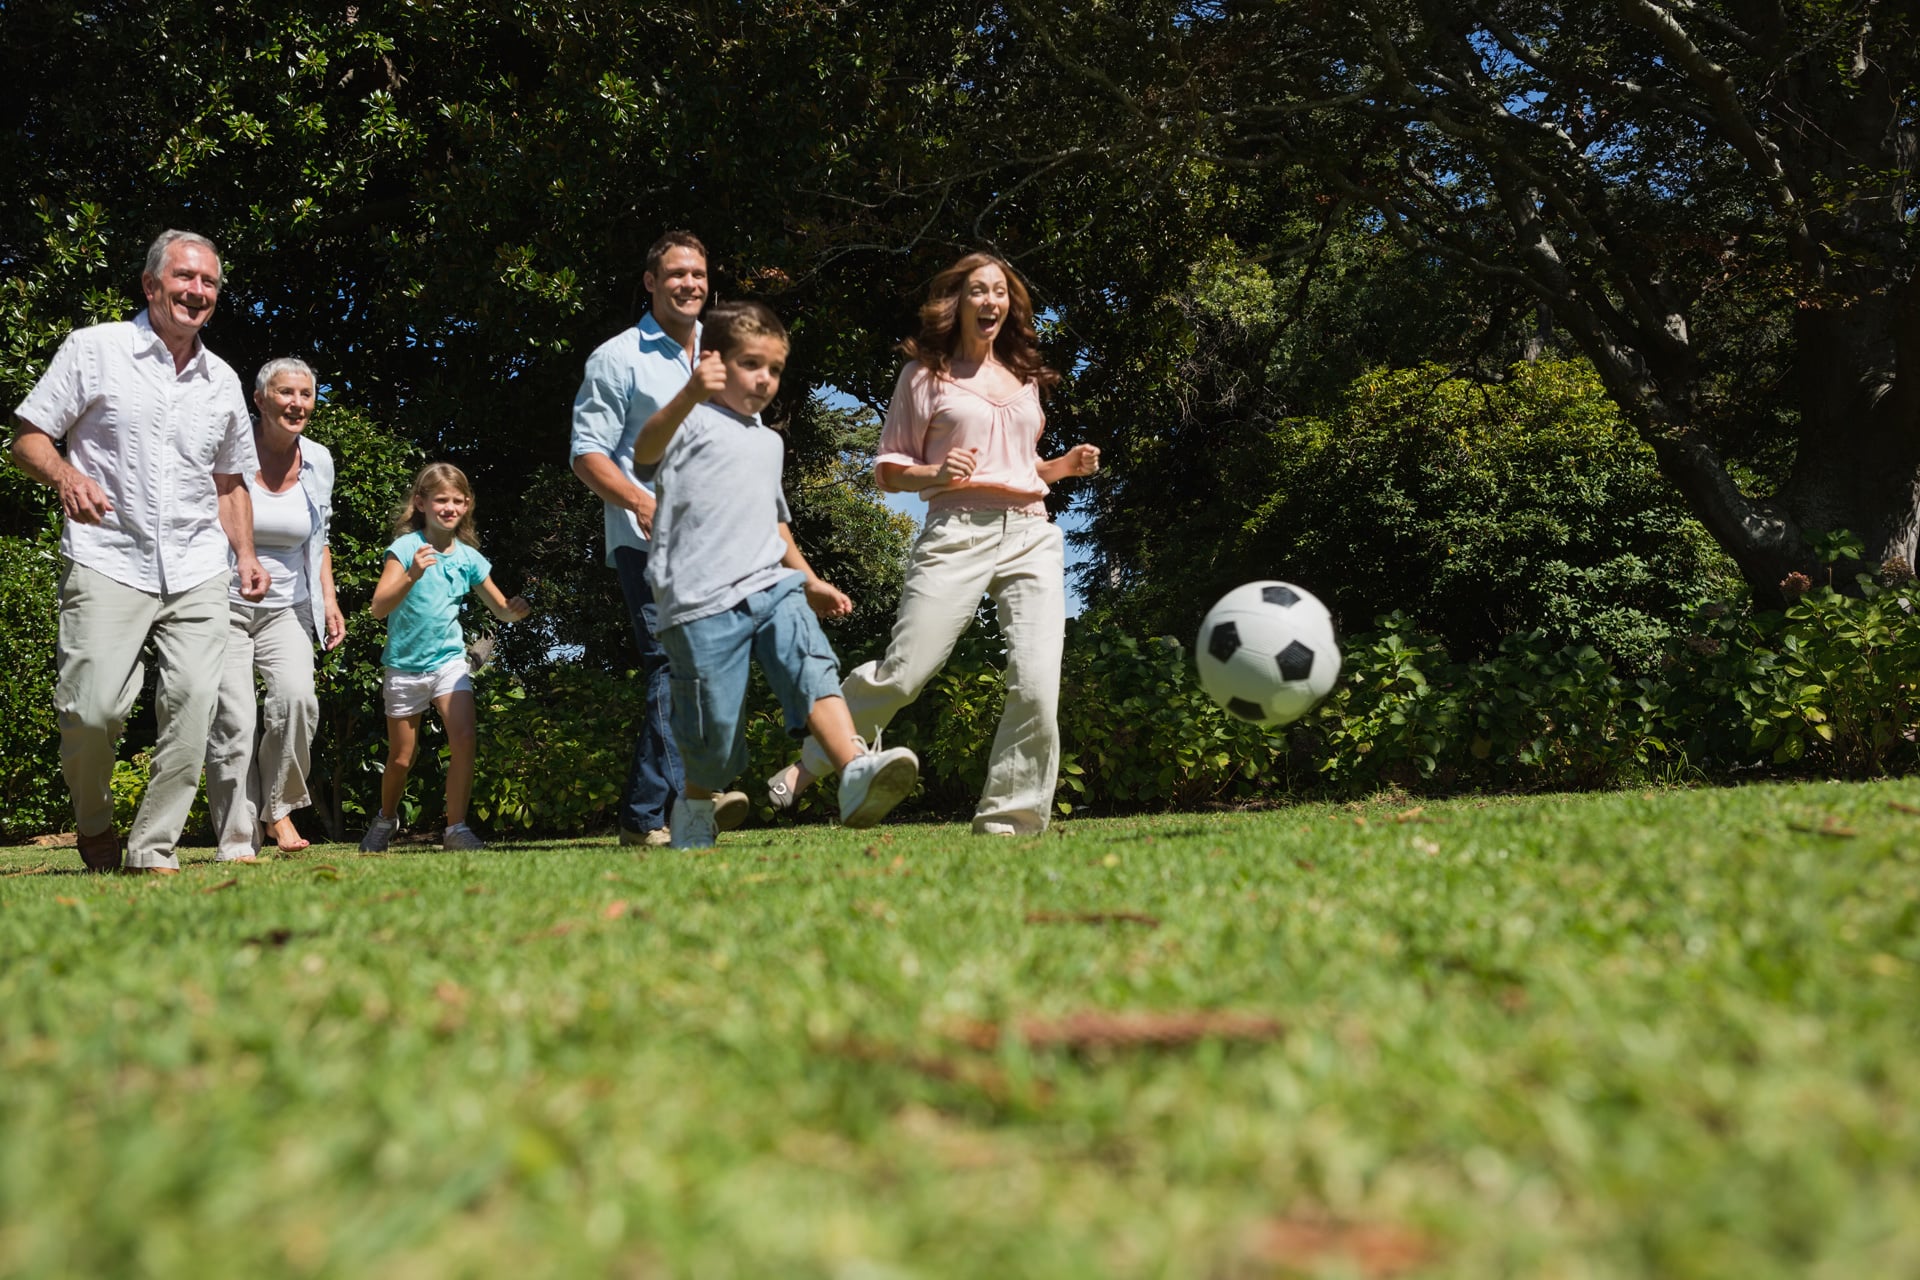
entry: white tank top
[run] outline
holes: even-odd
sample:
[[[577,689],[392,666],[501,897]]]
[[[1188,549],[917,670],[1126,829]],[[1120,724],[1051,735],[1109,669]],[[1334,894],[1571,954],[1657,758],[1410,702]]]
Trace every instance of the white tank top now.
[[[260,608],[288,608],[307,601],[310,593],[306,572],[305,544],[313,533],[312,516],[303,487],[298,484],[278,495],[260,485],[256,476],[247,480],[253,507],[253,524],[256,554],[273,579],[266,597],[259,602],[247,602],[240,596],[237,579],[231,589],[230,600]]]

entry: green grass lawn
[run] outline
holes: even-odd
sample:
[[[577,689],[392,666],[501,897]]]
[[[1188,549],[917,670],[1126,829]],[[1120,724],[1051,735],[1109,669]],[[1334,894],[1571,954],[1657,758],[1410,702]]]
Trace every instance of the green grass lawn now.
[[[73,850],[0,852],[0,1274],[11,1276],[994,1276],[1909,1277],[1920,1269],[1920,783],[1906,782],[1359,806],[1073,822],[1038,840],[984,842],[953,826],[747,829],[706,855],[619,850],[609,841],[367,856],[336,846],[232,870],[200,859],[172,879],[83,876]],[[1251,1038],[1200,1037],[1173,1014],[1240,1014]],[[1159,1026],[1070,1015],[1170,1014]]]

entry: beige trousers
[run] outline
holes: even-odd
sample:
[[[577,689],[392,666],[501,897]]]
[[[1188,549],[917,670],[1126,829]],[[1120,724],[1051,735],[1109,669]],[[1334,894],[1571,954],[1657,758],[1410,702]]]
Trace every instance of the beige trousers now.
[[[983,593],[993,597],[1007,645],[1006,702],[991,748],[986,784],[972,823],[978,832],[992,823],[1026,835],[1047,829],[1061,755],[1056,714],[1065,620],[1064,545],[1062,532],[1044,516],[998,511],[961,511],[931,515],[915,544],[890,644],[884,658],[858,667],[844,678],[842,688],[856,732],[869,740],[912,700],[941,667],[972,620]],[[817,777],[832,773],[835,766],[811,737],[803,746],[803,766]]]
[[[230,603],[228,639],[218,701],[206,750],[208,805],[221,861],[256,855],[261,847],[261,822],[276,821],[311,802],[307,787],[311,746],[318,720],[313,635],[297,607],[264,608]],[[264,685],[264,701],[255,695],[256,671]]]
[[[157,661],[156,709],[158,732],[148,786],[129,833],[125,862],[132,867],[179,866],[175,850],[200,782],[202,759],[216,699],[227,638],[229,573],[224,572],[187,590],[159,595],[129,587],[91,569],[68,562],[61,583],[55,700],[63,773],[73,799],[78,832],[95,836],[113,825],[111,782],[117,744],[145,676],[141,650],[151,640]]]

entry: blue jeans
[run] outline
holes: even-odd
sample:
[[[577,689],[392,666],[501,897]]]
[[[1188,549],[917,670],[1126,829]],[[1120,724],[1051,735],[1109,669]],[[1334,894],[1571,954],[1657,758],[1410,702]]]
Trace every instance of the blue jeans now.
[[[629,612],[640,661],[640,674],[646,685],[646,711],[637,738],[618,816],[619,825],[630,831],[645,832],[667,827],[672,801],[684,788],[685,775],[670,723],[670,669],[668,657],[655,634],[658,612],[646,579],[647,553],[635,547],[614,548],[615,571]]]
[[[782,708],[787,732],[797,741],[805,737],[813,705],[822,698],[840,696],[837,658],[804,596],[802,576],[797,571],[770,588],[749,596],[731,609],[668,628],[660,638],[673,659],[672,724],[690,781],[708,790],[721,791],[745,768],[749,757],[741,722],[752,660],[756,658]]]

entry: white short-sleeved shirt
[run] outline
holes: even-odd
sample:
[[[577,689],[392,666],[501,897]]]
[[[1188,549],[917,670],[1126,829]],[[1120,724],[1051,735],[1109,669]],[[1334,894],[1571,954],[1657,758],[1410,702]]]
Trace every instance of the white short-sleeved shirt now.
[[[214,473],[250,476],[258,470],[245,394],[233,369],[198,342],[187,367],[176,373],[170,354],[143,311],[131,321],[93,325],[70,333],[16,415],[67,446],[67,462],[103,489],[113,509],[96,525],[65,521],[61,550],[67,558],[137,590],[177,594],[229,572],[228,541],[219,522]]]

